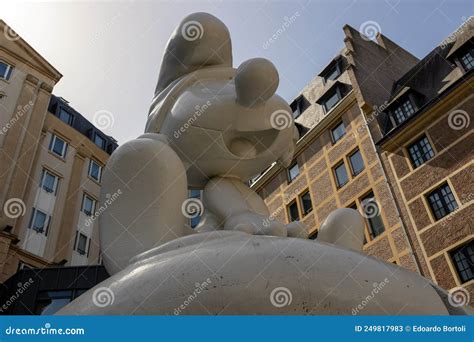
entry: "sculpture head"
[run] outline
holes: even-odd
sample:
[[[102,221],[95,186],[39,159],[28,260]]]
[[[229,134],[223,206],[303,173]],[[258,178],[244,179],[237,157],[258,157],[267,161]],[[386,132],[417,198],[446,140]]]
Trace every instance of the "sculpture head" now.
[[[236,69],[232,67],[231,40],[226,26],[214,16],[204,13],[195,13],[185,18],[173,33],[167,46],[163,60],[154,99],[152,103],[146,129],[147,133],[160,133],[167,136],[170,144],[183,161],[187,170],[189,186],[202,187],[212,176],[233,176],[245,181],[257,174],[274,161],[280,162],[286,166],[291,162],[298,134],[288,104],[276,94],[279,81],[278,72],[271,62],[262,58],[251,59],[244,62]]]

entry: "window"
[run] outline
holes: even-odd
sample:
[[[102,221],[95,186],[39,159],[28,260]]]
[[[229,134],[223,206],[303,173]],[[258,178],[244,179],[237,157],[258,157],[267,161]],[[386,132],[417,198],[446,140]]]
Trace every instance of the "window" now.
[[[309,192],[307,189],[307,191],[303,193],[300,197],[301,209],[302,207],[303,212],[303,216],[304,216],[311,212],[313,208],[312,205],[311,197]]]
[[[415,110],[410,100],[408,99],[393,111],[393,112],[395,116],[395,120],[397,124],[401,124],[403,122],[415,112]]]
[[[56,194],[56,191],[59,179],[58,177],[48,171],[44,170],[43,171],[42,178],[41,180],[40,187],[49,193],[53,193]]]
[[[319,74],[323,79],[324,83],[326,83],[330,80],[335,80],[340,76],[342,72],[341,67],[341,58],[337,58],[331,62],[328,67],[327,67]]]
[[[353,177],[357,175],[364,170],[364,165],[363,161],[362,156],[359,149],[357,149],[350,155],[349,156],[349,160],[351,168],[352,173]]]
[[[452,260],[454,264],[459,277],[462,283],[464,283],[474,279],[474,241],[470,241],[470,242],[455,250],[450,253]]]
[[[73,119],[73,115],[64,109],[65,108],[60,108],[59,113],[59,119],[68,124],[68,125],[72,125]]]
[[[309,105],[306,99],[303,95],[301,95],[290,104],[290,106],[293,112],[293,118],[295,119],[299,116],[306,110]]]
[[[416,168],[432,158],[434,156],[434,152],[431,146],[429,141],[426,136],[422,136],[420,139],[408,146],[408,150],[413,167]]]
[[[385,231],[384,225],[382,219],[380,215],[380,210],[374,196],[373,192],[371,192],[367,195],[361,199],[361,203],[363,211],[363,216],[367,219],[369,226],[369,231],[372,238],[373,238],[381,234]]]
[[[89,196],[85,194],[84,194],[83,198],[82,209],[81,209],[86,215],[91,216],[95,211],[95,200]]]
[[[430,193],[428,194],[427,198],[433,214],[436,220],[438,220],[442,218],[457,209],[458,207],[457,203],[448,184],[445,183]]]
[[[62,158],[65,158],[67,151],[67,143],[62,139],[55,135],[52,135],[52,137],[50,143],[49,150],[51,151]]]
[[[201,203],[198,203],[198,206],[192,208],[196,210],[197,211],[188,213],[191,217],[190,218],[190,224],[191,228],[193,228],[197,227],[200,221],[202,213],[201,211],[202,207]],[[201,202],[201,190],[199,189],[193,189],[189,190],[189,198],[193,198],[197,199]],[[190,204],[190,210],[192,206]]]
[[[104,150],[105,150],[106,144],[106,140],[102,137],[99,134],[95,133],[94,138],[94,143],[99,147]]]
[[[6,63],[7,62],[0,61],[0,78],[2,79],[9,80],[13,71],[14,67]]]
[[[293,201],[293,202],[289,204],[287,208],[288,212],[288,215],[290,222],[297,221],[299,220],[299,214],[297,205],[296,201]]]
[[[325,112],[329,112],[342,98],[342,95],[338,88],[336,88],[333,94],[332,94],[323,102],[323,106],[325,110]]]
[[[43,212],[37,209],[33,208],[32,217],[31,215],[30,223],[30,227],[39,233],[43,233],[47,227],[48,222],[47,221],[48,215]],[[47,235],[47,230],[46,233]]]
[[[461,62],[466,71],[468,71],[474,67],[474,58],[472,52],[473,51],[468,51],[468,52],[461,56]]]
[[[288,179],[288,182],[292,182],[299,174],[299,167],[297,161],[295,161],[288,169],[287,175]]]
[[[81,233],[78,233],[78,240],[76,249],[79,254],[84,255],[86,254],[87,242],[88,241],[87,236]]]
[[[339,124],[332,129],[331,130],[331,136],[333,144],[334,144],[342,138],[345,134],[345,127],[343,122],[341,121]]]
[[[40,315],[52,315],[58,311],[72,301],[73,295],[72,297],[73,290],[65,290],[63,291],[51,291],[43,292],[39,293],[37,301],[37,306],[35,310],[35,314]]]
[[[334,173],[337,187],[339,188],[345,185],[348,181],[348,177],[344,162],[343,162],[334,168]]]
[[[102,167],[98,163],[91,159],[89,165],[89,171],[88,173],[90,177],[99,182],[100,182],[101,177]]]

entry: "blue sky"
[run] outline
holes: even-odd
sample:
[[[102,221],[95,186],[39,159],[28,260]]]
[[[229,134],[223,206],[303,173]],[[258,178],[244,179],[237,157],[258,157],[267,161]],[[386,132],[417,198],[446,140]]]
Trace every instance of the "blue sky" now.
[[[147,113],[156,83],[163,51],[169,36],[181,19],[189,13],[202,11],[214,14],[227,24],[232,36],[235,67],[248,58],[267,57],[277,66],[281,77],[278,93],[289,101],[317,74],[343,46],[343,25],[348,24],[357,29],[367,21],[376,21],[381,32],[419,58],[424,56],[474,13],[474,1],[460,0],[441,1],[437,0],[355,0],[311,1],[305,0],[283,1],[218,0],[170,1],[80,1],[46,2],[3,1],[1,17],[64,75],[53,92],[67,99],[71,105],[92,121],[96,111],[105,110],[113,114],[114,123],[104,131],[122,142],[135,138],[143,132]],[[291,15],[297,17],[284,32],[265,49],[264,45]]]

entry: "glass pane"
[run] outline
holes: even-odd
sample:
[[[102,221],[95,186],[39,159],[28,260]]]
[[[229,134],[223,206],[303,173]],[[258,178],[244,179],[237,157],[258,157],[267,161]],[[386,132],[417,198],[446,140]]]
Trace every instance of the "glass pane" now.
[[[299,215],[297,206],[296,202],[293,202],[288,208],[289,215],[290,219],[291,222],[299,220]]]
[[[33,224],[33,228],[38,231],[41,232],[44,230],[44,227],[47,215],[42,212],[37,210],[36,209],[36,213]]]
[[[43,315],[52,315],[66,305],[71,301],[72,291],[51,291],[46,294],[48,298],[40,301],[37,305],[36,314]]]
[[[299,174],[299,167],[297,163],[290,167],[290,169],[288,171],[289,176],[289,180],[291,181],[295,179]]]
[[[303,209],[303,213],[305,214],[309,213],[312,209],[312,204],[310,194],[308,191],[301,196],[301,204]]]
[[[325,77],[325,80],[334,80],[340,75],[339,70],[337,67],[337,65],[334,65],[328,72]]]
[[[85,195],[84,200],[83,210],[87,215],[91,215],[93,211],[93,201],[90,197],[86,196]]]
[[[102,149],[105,149],[105,139],[100,136],[97,134],[95,134],[94,141],[96,145]]]
[[[72,115],[62,108],[61,107],[59,114],[59,118],[64,122],[70,125],[72,122]]]
[[[382,219],[380,215],[380,210],[376,201],[373,193],[372,192],[365,196],[361,201],[363,212],[368,222],[370,230],[372,237],[375,237],[383,233],[385,229]]]
[[[6,78],[7,74],[8,66],[6,63],[0,62],[0,78]]]
[[[336,182],[339,188],[340,187],[348,182],[348,177],[344,163],[342,163],[342,164],[335,168]]]
[[[340,124],[331,131],[333,140],[334,143],[341,139],[345,134],[345,127],[342,121]]]
[[[77,251],[81,254],[85,254],[87,242],[87,237],[85,235],[81,234],[80,233],[78,242]]]
[[[100,166],[96,163],[93,161],[91,161],[90,174],[90,176],[96,180],[99,180],[100,176]]]
[[[54,188],[56,177],[48,172],[45,172],[44,175],[42,185],[42,187],[45,191],[50,192],[54,192]]]
[[[363,170],[364,170],[364,165],[363,160],[361,154],[359,150],[356,151],[356,152],[352,154],[349,158],[350,161],[353,174],[353,175],[357,175],[358,174]]]
[[[60,156],[63,156],[63,154],[65,142],[61,139],[55,136],[54,139],[53,148],[53,152]]]
[[[469,70],[473,68],[474,66],[474,59],[470,52],[467,52],[466,54],[462,56],[461,60],[466,70]]]
[[[325,105],[326,111],[328,111],[338,103],[340,99],[339,93],[337,91],[332,95],[325,101]]]

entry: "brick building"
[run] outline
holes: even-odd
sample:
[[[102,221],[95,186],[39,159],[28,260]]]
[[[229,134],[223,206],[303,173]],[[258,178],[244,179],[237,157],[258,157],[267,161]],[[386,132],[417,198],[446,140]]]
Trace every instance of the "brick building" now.
[[[300,220],[306,224],[310,238],[316,238],[318,228],[335,208],[350,207],[360,211],[366,218],[366,226],[364,251],[371,255],[421,273],[449,289],[464,283],[472,291],[474,249],[469,242],[472,238],[472,143],[472,125],[459,130],[443,128],[450,113],[455,109],[463,110],[468,125],[472,114],[472,93],[473,85],[468,68],[472,67],[472,31],[467,23],[445,42],[421,61],[380,33],[372,41],[349,26],[344,27],[344,48],[302,91],[291,104],[293,115],[301,133],[293,164],[286,170],[274,164],[252,182],[252,187],[264,198],[273,216],[284,222]],[[450,185],[456,204],[455,212],[447,216],[441,223],[436,223],[426,198],[446,182]],[[437,136],[433,149],[435,156],[427,165],[415,170],[410,165],[407,144],[417,143],[423,134]],[[455,275],[463,271],[470,280],[463,282]],[[455,251],[463,247],[468,251],[461,255]],[[458,266],[449,258],[459,258]],[[401,122],[403,112],[408,120]],[[408,97],[414,102],[405,103]]]

